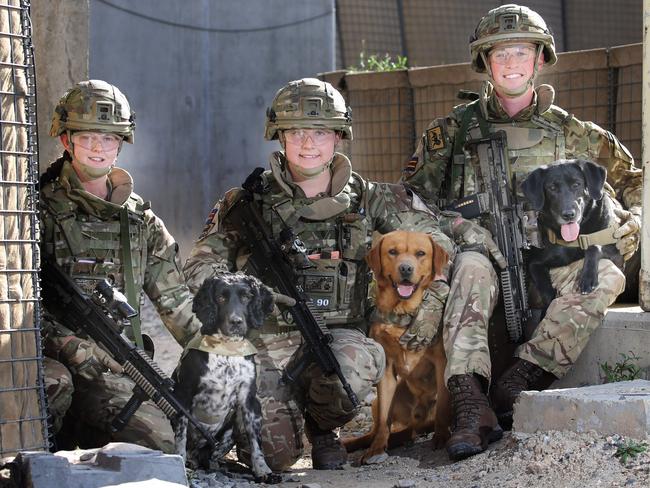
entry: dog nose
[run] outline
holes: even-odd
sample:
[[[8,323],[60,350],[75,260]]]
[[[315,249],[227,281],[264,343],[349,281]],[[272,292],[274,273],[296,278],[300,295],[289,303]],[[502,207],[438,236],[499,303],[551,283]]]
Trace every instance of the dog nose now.
[[[401,263],[398,268],[400,273],[403,277],[407,277],[412,275],[414,269],[412,265],[408,263]]]
[[[234,326],[240,325],[243,321],[243,319],[241,316],[233,314],[229,318],[230,324]]]
[[[569,211],[564,211],[562,214],[563,219],[567,220],[568,221],[572,221],[576,216],[576,211],[574,210],[567,210]]]

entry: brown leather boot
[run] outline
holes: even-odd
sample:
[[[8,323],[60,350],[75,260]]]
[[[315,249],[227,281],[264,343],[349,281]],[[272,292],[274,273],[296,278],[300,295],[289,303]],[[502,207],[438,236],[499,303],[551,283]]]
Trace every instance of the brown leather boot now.
[[[492,402],[496,412],[500,425],[506,430],[510,430],[512,425],[513,406],[522,391],[531,390],[545,390],[557,378],[537,365],[521,358],[517,358],[514,364],[507,369],[495,383],[491,391]]]
[[[496,416],[490,406],[482,384],[478,377],[472,374],[453,375],[448,381],[448,387],[451,397],[454,420],[451,436],[445,447],[451,460],[460,460],[479,453],[485,450],[490,442],[496,441],[502,437],[502,430],[498,424]]]
[[[312,445],[312,449],[311,453],[313,468],[319,470],[325,470],[342,469],[343,465],[347,462],[347,451],[333,431],[328,431],[320,429],[312,418],[307,414],[305,414],[305,432],[308,439]]]

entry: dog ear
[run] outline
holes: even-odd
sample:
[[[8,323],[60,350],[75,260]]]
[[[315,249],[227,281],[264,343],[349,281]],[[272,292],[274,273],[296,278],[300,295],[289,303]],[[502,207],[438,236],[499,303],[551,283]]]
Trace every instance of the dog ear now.
[[[432,247],[433,254],[432,265],[432,279],[436,280],[438,275],[447,276],[447,267],[449,260],[449,255],[446,250],[439,245],[434,239],[432,235],[429,235]]]
[[[543,209],[545,197],[544,192],[544,186],[543,184],[547,170],[547,166],[542,166],[529,173],[521,185],[521,189],[524,195],[530,204],[533,210],[540,211]]]
[[[204,328],[209,329],[217,326],[216,325],[218,314],[218,305],[215,299],[215,295],[220,281],[218,278],[208,278],[202,284],[194,297],[192,307],[192,311],[203,325],[202,329]]]
[[[381,236],[375,244],[370,250],[365,259],[368,265],[373,272],[376,278],[377,277],[381,276],[382,265],[381,264],[381,249],[384,237],[385,236]]]
[[[247,276],[244,280],[248,285],[253,293],[253,298],[250,302],[247,312],[248,325],[252,328],[261,328],[264,323],[265,318],[273,311],[274,303],[273,295],[270,289],[255,277],[251,276]]]
[[[602,199],[603,195],[603,189],[607,174],[606,169],[602,166],[589,160],[576,160],[576,163],[581,170],[585,178],[587,189],[591,198],[598,200]]]

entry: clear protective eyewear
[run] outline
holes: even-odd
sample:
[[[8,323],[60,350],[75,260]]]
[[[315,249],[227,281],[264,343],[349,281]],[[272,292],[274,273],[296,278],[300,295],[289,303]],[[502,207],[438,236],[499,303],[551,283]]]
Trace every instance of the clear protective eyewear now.
[[[95,149],[99,145],[102,151],[106,152],[114,150],[118,148],[123,138],[116,136],[117,135],[92,132],[77,132],[72,134],[71,140],[73,144],[78,145],[86,149],[91,150]]]
[[[305,143],[308,136],[315,145],[323,145],[329,141],[335,133],[335,131],[328,129],[289,129],[283,131],[285,137],[288,142],[294,145],[301,145]]]
[[[516,64],[527,62],[533,57],[537,50],[533,47],[522,45],[513,45],[511,46],[496,48],[490,51],[489,56],[490,60],[494,61],[496,64],[503,65],[507,64],[510,59]]]

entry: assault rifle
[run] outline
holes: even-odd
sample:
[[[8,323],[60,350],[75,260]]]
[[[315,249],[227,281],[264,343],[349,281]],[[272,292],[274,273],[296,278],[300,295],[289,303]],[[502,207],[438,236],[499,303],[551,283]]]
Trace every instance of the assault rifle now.
[[[143,402],[150,399],[171,419],[179,415],[185,416],[212,445],[216,445],[215,440],[199,421],[195,419],[176,397],[173,390],[173,382],[145,352],[123,337],[120,332],[119,321],[135,316],[136,312],[126,301],[123,295],[112,287],[106,280],[99,281],[90,297],[52,260],[46,259],[41,264],[41,288],[43,302],[48,312],[54,315],[57,320],[74,331],[83,332],[109,353],[123,368],[125,372],[135,383],[133,395],[112,422],[112,431],[119,431],[126,426],[130,418],[137,410]]]
[[[474,194],[452,203],[447,208],[461,213],[464,218],[472,219],[480,216],[489,219],[491,233],[495,239],[499,249],[506,259],[507,267],[500,272],[500,278],[507,330],[511,342],[520,343],[524,325],[531,315],[528,303],[526,280],[522,254],[522,249],[528,249],[529,245],[524,229],[526,218],[523,212],[522,204],[517,202],[515,189],[510,187],[509,166],[507,151],[507,137],[505,131],[498,131],[489,137],[466,141],[466,148],[479,158],[481,172],[485,183],[485,192]]]
[[[261,173],[257,170],[246,181],[241,197],[228,211],[227,219],[239,232],[241,236],[250,246],[251,253],[247,263],[247,270],[266,283],[274,287],[281,293],[295,299],[296,304],[288,309],[289,314],[299,329],[306,344],[307,352],[290,370],[285,369],[282,379],[294,382],[311,361],[315,361],[325,375],[337,374],[352,404],[356,408],[360,405],[359,400],[343,374],[340,366],[329,345],[334,340],[326,326],[322,317],[311,305],[311,300],[304,292],[294,272],[295,267],[310,267],[303,244],[293,234],[292,229],[286,228],[280,232],[279,240],[274,239],[268,225],[264,220],[253,198],[255,176]]]

